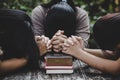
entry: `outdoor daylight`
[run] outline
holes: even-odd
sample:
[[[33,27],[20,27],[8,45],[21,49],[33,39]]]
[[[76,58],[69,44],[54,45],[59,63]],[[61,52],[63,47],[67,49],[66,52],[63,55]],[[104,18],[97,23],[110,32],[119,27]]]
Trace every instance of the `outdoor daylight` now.
[[[0,0],[0,80],[120,80],[120,0]]]

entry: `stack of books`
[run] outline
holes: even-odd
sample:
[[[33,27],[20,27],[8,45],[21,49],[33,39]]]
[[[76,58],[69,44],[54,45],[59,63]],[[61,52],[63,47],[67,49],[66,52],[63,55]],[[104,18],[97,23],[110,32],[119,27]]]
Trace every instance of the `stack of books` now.
[[[57,55],[52,56],[48,55],[49,56],[45,56],[45,64],[46,74],[68,74],[73,73],[73,64],[72,57],[67,55],[61,55],[63,56]]]

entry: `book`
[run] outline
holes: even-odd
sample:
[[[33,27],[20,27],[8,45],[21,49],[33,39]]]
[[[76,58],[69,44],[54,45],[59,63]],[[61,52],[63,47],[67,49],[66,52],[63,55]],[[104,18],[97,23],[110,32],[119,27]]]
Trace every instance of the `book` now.
[[[73,69],[73,66],[45,66],[45,69]]]
[[[73,73],[73,69],[67,70],[61,70],[57,69],[59,70],[55,69],[57,70],[46,70],[46,74],[69,74]]]
[[[72,59],[73,61],[72,56],[61,54],[54,54],[52,55],[47,55],[43,58],[45,58],[45,63],[44,61],[45,65],[44,67],[46,70],[46,74],[68,74],[73,73],[73,63]]]
[[[46,66],[72,66],[73,65],[72,58],[71,56],[67,56],[65,55],[61,56],[57,55],[52,56],[48,55],[49,56],[45,56],[45,62]]]

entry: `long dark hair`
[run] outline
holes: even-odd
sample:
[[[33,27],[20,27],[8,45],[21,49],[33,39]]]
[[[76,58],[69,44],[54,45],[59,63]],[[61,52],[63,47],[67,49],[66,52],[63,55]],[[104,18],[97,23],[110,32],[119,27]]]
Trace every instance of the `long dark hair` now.
[[[76,24],[75,26],[76,22],[76,16],[74,10],[65,2],[61,2],[59,3],[58,3],[52,6],[48,12],[48,13],[46,17],[44,25],[45,25],[45,35],[51,38],[58,30],[64,30],[66,36],[67,34],[67,36],[74,35],[75,34]]]
[[[28,57],[28,59],[32,61],[36,61],[37,62],[36,60],[38,59],[37,56],[38,56],[36,42],[35,44],[34,36],[32,30],[32,23],[30,18],[25,12],[18,10],[5,9],[1,9],[0,12],[0,46],[1,46],[4,53],[2,58],[4,59],[15,58],[24,57]]]
[[[56,4],[62,1],[63,0],[51,0],[50,2],[46,4],[42,4],[43,7],[48,8],[49,8],[55,4]],[[73,1],[74,0],[67,0],[67,2],[72,8],[76,13],[76,11],[75,5]]]
[[[114,50],[114,49],[117,45],[118,44],[120,43],[120,13],[116,13],[118,14],[112,14],[106,15],[98,20],[93,27],[93,31],[95,39],[96,43],[97,42],[101,49],[106,50]]]

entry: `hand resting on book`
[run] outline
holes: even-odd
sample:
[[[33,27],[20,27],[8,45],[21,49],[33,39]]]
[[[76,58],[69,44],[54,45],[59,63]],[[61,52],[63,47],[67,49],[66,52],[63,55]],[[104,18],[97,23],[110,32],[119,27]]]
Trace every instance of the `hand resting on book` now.
[[[53,50],[53,51],[58,52],[62,51],[62,46],[64,42],[67,38],[68,37],[64,35],[64,31],[60,30],[58,30],[52,38],[51,41],[52,46]]]

